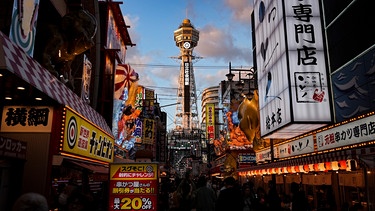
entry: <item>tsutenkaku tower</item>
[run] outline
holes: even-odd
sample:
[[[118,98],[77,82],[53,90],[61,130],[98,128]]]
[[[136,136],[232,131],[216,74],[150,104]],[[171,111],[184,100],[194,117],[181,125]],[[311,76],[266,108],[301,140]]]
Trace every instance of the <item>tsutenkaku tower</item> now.
[[[179,84],[177,94],[177,106],[176,111],[175,122],[176,130],[188,130],[195,129],[199,128],[199,118],[197,106],[197,102],[196,87],[193,66],[192,62],[195,58],[193,55],[193,49],[197,46],[199,38],[199,31],[194,28],[189,19],[184,19],[177,30],[174,31],[174,38],[176,45],[180,50],[180,54],[178,58],[181,60],[179,79]]]

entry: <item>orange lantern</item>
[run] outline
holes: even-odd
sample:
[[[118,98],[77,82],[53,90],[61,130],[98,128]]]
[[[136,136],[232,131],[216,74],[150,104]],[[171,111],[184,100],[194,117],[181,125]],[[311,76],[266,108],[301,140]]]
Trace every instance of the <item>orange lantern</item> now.
[[[319,164],[315,163],[314,166],[314,171],[319,171]]]
[[[342,170],[346,170],[347,167],[346,160],[342,160],[338,161],[339,163],[339,169]]]
[[[332,170],[331,162],[325,162],[324,164],[325,168],[325,172],[326,171]]]
[[[310,171],[309,165],[303,165],[304,172],[307,173]]]

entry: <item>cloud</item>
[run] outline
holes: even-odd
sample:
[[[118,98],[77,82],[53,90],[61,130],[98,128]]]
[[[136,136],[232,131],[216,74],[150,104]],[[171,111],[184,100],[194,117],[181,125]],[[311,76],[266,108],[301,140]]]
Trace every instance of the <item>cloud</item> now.
[[[253,10],[253,1],[251,0],[224,0],[224,3],[232,10],[233,14],[233,19],[241,22],[247,24],[250,22],[250,17],[251,13]]]
[[[250,52],[250,48],[242,48],[238,47],[234,44],[235,40],[235,34],[231,31],[226,29],[218,28],[212,25],[207,25],[200,29],[199,28],[200,34],[200,38],[199,43],[195,50],[199,55],[206,59],[212,60],[218,62],[224,62],[226,63],[230,61],[236,61],[244,63],[244,61],[249,61],[245,63],[249,63],[251,59]]]

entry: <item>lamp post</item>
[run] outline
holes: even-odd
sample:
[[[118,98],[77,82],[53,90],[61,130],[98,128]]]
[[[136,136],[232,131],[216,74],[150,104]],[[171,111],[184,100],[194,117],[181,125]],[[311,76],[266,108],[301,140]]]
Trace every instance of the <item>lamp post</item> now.
[[[231,84],[235,75],[231,72],[238,72],[239,79],[237,83],[236,82],[236,87],[237,87],[241,94],[243,94],[242,92],[244,91],[245,85],[245,84],[242,78],[242,72],[247,72],[246,76],[250,77],[249,78],[245,80],[248,80],[248,84],[247,89],[248,87],[248,93],[245,95],[248,97],[252,97],[253,93],[250,91],[257,89],[257,75],[256,70],[253,66],[249,69],[235,69],[231,67],[231,62],[229,62],[229,72],[226,76],[229,82],[229,86],[231,86]]]

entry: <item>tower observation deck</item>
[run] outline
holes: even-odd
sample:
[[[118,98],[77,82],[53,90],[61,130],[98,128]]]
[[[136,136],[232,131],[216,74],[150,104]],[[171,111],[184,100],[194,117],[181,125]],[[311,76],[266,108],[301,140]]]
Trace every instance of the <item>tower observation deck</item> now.
[[[174,122],[177,131],[191,131],[199,128],[199,119],[197,104],[197,100],[195,79],[194,74],[193,63],[192,61],[196,58],[193,55],[193,49],[197,46],[199,38],[199,31],[194,28],[189,19],[184,19],[177,30],[174,31],[174,38],[176,45],[180,50],[180,54],[178,58],[181,60],[180,69],[179,80],[179,84],[177,94],[177,101],[176,114]]]

